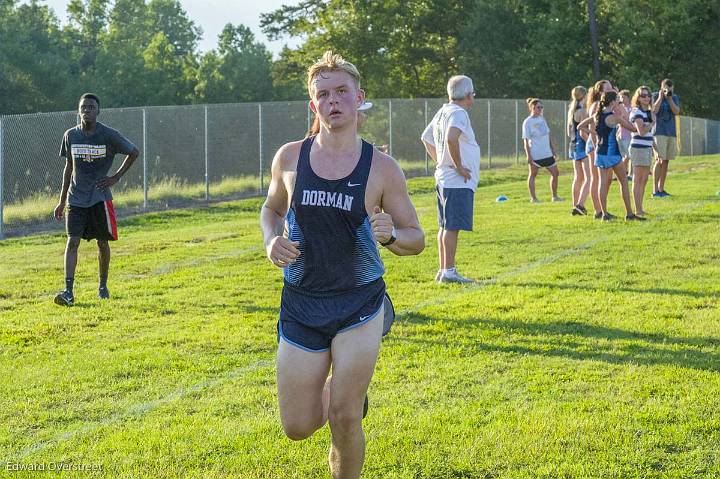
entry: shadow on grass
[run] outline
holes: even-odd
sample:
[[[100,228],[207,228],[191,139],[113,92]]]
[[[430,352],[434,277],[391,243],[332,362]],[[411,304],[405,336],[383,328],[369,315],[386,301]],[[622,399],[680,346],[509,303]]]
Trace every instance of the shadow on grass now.
[[[600,288],[589,285],[565,284],[534,282],[520,282],[511,284],[514,287],[543,288],[559,290],[599,292],[621,292],[664,295],[681,296],[699,298],[720,299],[720,292],[703,292],[688,290],[657,287],[647,288],[620,287],[614,288]]]
[[[450,344],[464,351],[465,355],[470,356],[483,352],[501,352],[522,355],[531,355],[561,357],[577,360],[602,361],[611,364],[635,364],[653,366],[676,366],[714,372],[720,371],[720,338],[710,337],[682,337],[656,333],[645,333],[579,322],[542,322],[510,320],[495,318],[473,318],[463,319],[439,318],[413,313],[400,320],[417,325],[430,325],[440,321],[455,328],[455,333],[444,328],[436,332],[431,329],[422,330],[423,337],[401,336],[396,333],[387,338],[391,341],[412,343],[446,347]],[[474,331],[482,331],[482,335],[473,340]],[[487,335],[488,332],[500,333],[500,338],[494,335]],[[700,351],[701,348],[712,349],[712,352]]]

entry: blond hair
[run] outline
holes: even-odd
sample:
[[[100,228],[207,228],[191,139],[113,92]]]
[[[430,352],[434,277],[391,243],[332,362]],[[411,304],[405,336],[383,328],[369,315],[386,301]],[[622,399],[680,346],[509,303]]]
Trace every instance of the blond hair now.
[[[579,105],[582,109],[582,99],[587,95],[587,89],[583,86],[579,85],[574,87],[571,91],[571,100],[568,112],[568,125],[572,125],[574,121],[574,117],[575,113]]]
[[[357,88],[360,89],[360,74],[355,65],[343,59],[342,55],[334,54],[330,49],[324,53],[322,57],[309,68],[307,74],[307,86],[308,92],[311,98],[313,97],[315,79],[322,73],[340,71],[349,74],[353,79]]]
[[[531,114],[532,114],[534,108],[536,104],[541,103],[541,100],[538,98],[531,97],[526,99],[526,102],[528,106],[528,108]]]

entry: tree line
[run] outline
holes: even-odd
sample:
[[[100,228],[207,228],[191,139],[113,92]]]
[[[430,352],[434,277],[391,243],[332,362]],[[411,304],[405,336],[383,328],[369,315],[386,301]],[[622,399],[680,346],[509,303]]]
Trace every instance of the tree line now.
[[[68,23],[62,27],[54,11],[34,0],[24,5],[16,0],[0,0],[0,114],[5,114],[74,109],[82,92],[91,91],[99,95],[104,107],[125,107],[147,105],[170,105],[194,103],[213,103],[273,100],[274,94],[271,72],[272,56],[264,45],[256,41],[251,31],[246,26],[227,24],[219,36],[216,49],[205,53],[198,52],[197,45],[203,31],[188,17],[178,0],[72,0],[67,7]]]
[[[329,47],[355,63],[363,74],[363,86],[371,97],[442,97],[449,74],[462,73],[472,76],[479,97],[567,99],[573,85],[591,85],[599,76],[629,90],[643,84],[656,88],[662,78],[672,78],[682,99],[683,114],[717,119],[720,100],[711,90],[720,83],[720,2],[709,0],[387,0],[306,0],[262,15],[262,30],[272,39],[299,37],[303,42],[296,48],[284,48],[276,59],[245,25],[225,25],[215,49],[205,53],[196,50],[202,32],[176,0],[72,0],[67,8],[68,23],[62,26],[54,12],[35,0],[22,4],[17,0],[0,0],[0,114],[73,109],[80,93],[93,90],[102,97],[104,107],[306,99],[304,71]]]

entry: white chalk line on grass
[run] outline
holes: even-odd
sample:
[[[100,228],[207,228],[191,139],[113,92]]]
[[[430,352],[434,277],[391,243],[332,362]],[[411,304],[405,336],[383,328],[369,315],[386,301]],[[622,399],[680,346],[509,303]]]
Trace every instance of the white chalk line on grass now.
[[[122,279],[142,279],[158,275],[167,274],[185,268],[190,268],[226,259],[231,259],[239,257],[249,253],[253,253],[260,250],[260,246],[254,246],[247,248],[233,251],[208,257],[194,258],[165,264],[156,268],[152,271],[146,273],[132,274],[123,274],[119,276]]]
[[[66,431],[49,440],[40,442],[27,447],[19,452],[15,457],[7,458],[0,464],[16,463],[30,455],[78,436],[90,433],[102,427],[144,415],[167,404],[197,392],[215,387],[219,384],[239,377],[251,372],[275,364],[270,360],[258,360],[250,364],[237,368],[221,376],[206,380],[186,388],[181,388],[162,398],[134,405],[123,412],[109,416],[101,420]]]
[[[16,462],[23,459],[29,455],[78,436],[96,430],[101,427],[135,417],[141,416],[164,405],[187,396],[195,392],[211,388],[223,382],[237,378],[251,371],[270,366],[274,363],[269,360],[259,360],[246,366],[235,369],[222,376],[207,380],[186,388],[178,389],[166,397],[133,406],[122,413],[110,416],[102,420],[67,431],[50,440],[37,443],[22,450],[17,457],[4,461],[5,463]],[[609,234],[577,246],[572,247],[524,265],[512,270],[463,288],[450,295],[446,295],[420,303],[411,309],[402,310],[398,313],[398,317],[406,316],[427,307],[447,303],[458,297],[477,290],[481,288],[524,273],[579,252],[585,251],[596,245],[604,242],[613,236]],[[685,214],[714,201],[708,200],[703,200],[677,214]],[[662,221],[675,215],[671,214],[657,217],[652,222]]]

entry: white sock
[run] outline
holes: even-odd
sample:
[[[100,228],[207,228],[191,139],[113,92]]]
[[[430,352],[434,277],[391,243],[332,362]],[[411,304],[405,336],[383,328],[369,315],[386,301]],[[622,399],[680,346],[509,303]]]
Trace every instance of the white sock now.
[[[445,269],[441,269],[442,274],[454,273],[455,271],[455,267],[451,268]]]

